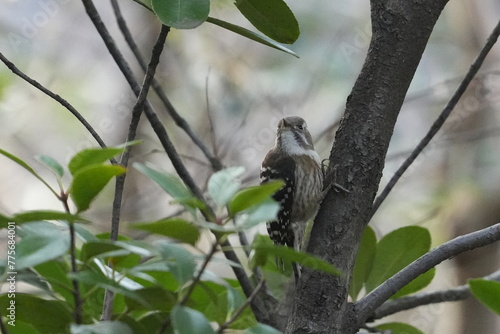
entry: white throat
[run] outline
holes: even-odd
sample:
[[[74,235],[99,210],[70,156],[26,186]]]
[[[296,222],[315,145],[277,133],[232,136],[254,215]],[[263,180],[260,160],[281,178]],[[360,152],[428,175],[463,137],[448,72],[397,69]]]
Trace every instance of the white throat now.
[[[321,160],[319,156],[315,150],[311,149],[305,148],[298,143],[295,138],[292,132],[286,131],[288,132],[283,133],[281,137],[281,142],[282,148],[285,153],[289,155],[307,155],[314,159],[318,164],[321,164]],[[304,142],[307,142],[306,138],[300,133]]]

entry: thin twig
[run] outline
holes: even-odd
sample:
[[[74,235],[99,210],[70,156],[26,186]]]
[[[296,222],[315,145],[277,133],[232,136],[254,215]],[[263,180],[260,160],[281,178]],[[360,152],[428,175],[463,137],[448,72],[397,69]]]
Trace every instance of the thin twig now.
[[[82,301],[80,293],[79,284],[78,280],[76,278],[72,278],[72,282],[73,288],[72,292],[74,300],[75,307],[74,314],[74,320],[76,324],[82,324]],[[74,221],[68,221],[69,226],[70,240],[70,252],[71,272],[76,275],[78,273],[78,269],[76,261],[76,251],[75,246],[76,242],[75,237]],[[68,202],[68,195],[63,193],[59,198],[63,204],[66,213],[70,214],[71,213]]]
[[[494,225],[453,239],[433,249],[413,262],[396,274],[387,280],[362,299],[355,303],[356,316],[360,325],[364,323],[375,311],[379,306],[411,281],[443,261],[451,258],[459,254],[470,250],[488,245],[500,240],[500,222]]]
[[[182,298],[176,305],[182,306],[186,303],[197,285],[200,281],[203,274],[210,261],[216,252],[219,244],[217,239],[212,246],[211,250],[209,252],[205,257],[204,261],[197,274],[193,279],[187,291]],[[167,317],[157,332],[157,334],[162,334],[167,330],[170,325],[171,321],[170,317]]]
[[[51,91],[24,73],[11,62],[0,52],[0,60],[15,74],[56,101],[60,104],[76,117],[79,122],[83,125],[94,138],[99,145],[104,148],[107,146],[95,130],[77,110],[67,101],[57,94]],[[114,160],[111,162],[116,163]]]
[[[234,313],[230,319],[221,325],[220,326],[217,332],[217,333],[222,334],[224,330],[236,320],[251,303],[263,286],[264,284],[264,280],[261,280],[256,287],[253,292],[247,299]]]
[[[463,300],[469,298],[471,295],[469,284],[466,284],[455,288],[444,290],[418,294],[406,297],[399,298],[394,300],[390,300],[381,305],[374,313],[372,320],[378,319],[406,310],[412,309],[421,306],[437,303],[457,301]],[[500,281],[500,270],[499,270],[483,278],[487,280]]]
[[[127,142],[133,141],[136,137],[137,130],[140,119],[149,90],[152,81],[161,56],[165,41],[170,28],[163,25],[152,51],[152,56],[145,75],[140,93],[132,110],[132,114],[127,137]],[[115,190],[113,204],[111,228],[110,239],[115,241],[118,239],[123,193],[126,173],[117,177],[115,183]],[[111,320],[114,295],[112,291],[106,290],[103,306],[103,310],[101,320]],[[120,160],[120,164],[124,167],[128,166],[131,148],[127,147]]]
[[[482,65],[487,55],[497,40],[500,34],[500,20],[499,22],[492,32],[483,48],[476,59],[470,67],[469,70],[457,89],[439,116],[433,124],[425,136],[402,165],[397,170],[381,193],[376,199],[373,205],[372,215],[375,213],[387,196],[404,173],[430,142],[441,128],[448,117],[453,110]]]
[[[212,153],[198,136],[192,129],[185,119],[181,116],[173,106],[158,82],[154,79],[152,83],[153,90],[154,90],[162,102],[165,108],[176,124],[178,126],[185,132],[202,152],[210,163],[213,169],[217,171],[223,168],[223,166],[219,159]],[[129,47],[143,70],[146,71],[146,64],[140,51],[132,36],[125,20],[123,17],[117,0],[111,0],[111,2],[119,28],[123,35]]]

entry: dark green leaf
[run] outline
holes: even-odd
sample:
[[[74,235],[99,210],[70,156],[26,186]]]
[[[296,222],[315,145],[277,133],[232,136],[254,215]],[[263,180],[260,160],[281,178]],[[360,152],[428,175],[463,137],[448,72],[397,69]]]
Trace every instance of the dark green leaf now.
[[[283,0],[236,0],[235,4],[242,14],[260,31],[277,42],[291,44],[296,41],[300,34],[299,25],[293,13]]]
[[[66,304],[63,302],[55,300],[48,300],[42,299],[33,295],[24,294],[17,292],[14,300],[8,297],[8,294],[4,294],[0,295],[0,308],[4,317],[6,315],[5,311],[12,305],[11,302],[14,301],[16,321],[28,323],[41,333],[62,334],[67,333],[67,329],[72,321],[72,316],[70,311]]]
[[[494,312],[500,315],[500,282],[491,281],[483,279],[475,279],[468,281],[471,291],[474,296],[478,300]]]
[[[425,273],[420,275],[405,286],[394,295],[390,298],[393,299],[398,298],[419,291],[429,285],[434,278],[436,269],[432,268]]]
[[[247,188],[240,191],[235,195],[228,205],[228,209],[231,215],[233,216],[238,213],[271,198],[274,193],[283,187],[284,183],[280,180],[276,180],[257,186]]]
[[[178,177],[158,171],[145,165],[137,163],[134,163],[134,167],[159,185],[179,203],[192,208],[204,208],[204,204],[197,198],[191,192],[181,181]]]
[[[49,220],[77,221],[86,221],[86,220],[77,215],[70,214],[63,212],[47,210],[39,210],[35,211],[28,211],[19,213],[14,215],[11,219],[11,221],[15,221],[17,223],[23,223],[36,221]]]
[[[65,300],[69,303],[74,303],[74,298],[71,292],[73,288],[71,284],[71,280],[67,276],[69,269],[68,265],[63,261],[50,261],[38,265],[34,267],[35,271],[45,280],[51,285],[53,291],[63,296]]]
[[[24,224],[19,234],[23,236],[16,246],[16,269],[19,270],[30,267],[52,260],[65,254],[69,248],[69,234],[67,230],[62,230],[55,225],[47,222],[35,222]]]
[[[59,178],[63,177],[64,173],[64,170],[62,166],[53,158],[49,156],[43,155],[39,155],[35,158],[55,173]]]
[[[125,255],[130,253],[130,252],[110,242],[102,241],[97,242],[88,242],[82,245],[80,256],[80,260],[84,262],[88,261],[94,257],[98,256],[104,253],[108,253],[114,251],[125,251],[125,254],[121,253],[120,255]]]
[[[170,311],[176,303],[177,301],[175,294],[162,288],[157,286],[153,286],[142,289],[137,290],[134,292],[144,300],[146,304],[142,304],[133,299],[125,297],[125,302],[129,310],[142,310],[165,311]]]
[[[198,333],[211,334],[215,334],[215,333],[206,317],[200,312],[187,307],[177,306],[171,312],[172,325],[177,334],[189,334]]]
[[[400,323],[395,322],[391,323],[387,323],[379,325],[376,326],[377,329],[381,331],[390,330],[392,334],[424,334],[423,332],[416,328],[410,325],[404,323]]]
[[[240,189],[241,185],[239,178],[244,172],[244,167],[232,167],[217,172],[212,175],[209,180],[207,186],[208,192],[215,203],[220,207],[224,207],[236,193]]]
[[[79,170],[74,176],[74,178],[70,188],[70,193],[79,212],[84,211],[88,209],[92,201],[102,190],[113,177],[123,174],[126,170],[122,166],[106,165],[92,165]]]
[[[118,321],[101,321],[97,323],[90,325],[83,325],[71,324],[70,333],[73,334],[114,334],[118,333],[123,334],[133,334],[133,333],[129,326],[122,322]]]
[[[290,49],[286,48],[272,40],[264,36],[262,36],[240,26],[232,24],[228,22],[217,19],[216,18],[208,17],[207,22],[214,24],[233,32],[252,40],[262,44],[276,49],[291,55],[295,57],[299,58],[297,54]]]
[[[408,226],[396,230],[383,237],[377,245],[375,257],[371,271],[365,285],[368,293],[372,290],[415,260],[429,251],[431,242],[430,234],[426,228],[415,226]]]
[[[178,29],[190,29],[195,28],[201,24],[207,19],[210,9],[210,0],[152,0],[152,6],[153,10],[163,24]]]
[[[256,236],[251,247],[253,251],[250,258],[255,258],[256,260],[249,259],[251,263],[259,266],[264,265],[268,257],[277,257],[284,260],[297,263],[315,270],[323,271],[335,275],[340,275],[339,271],[327,262],[310,254],[296,251],[289,247],[285,246],[279,246],[270,244],[261,236]]]
[[[137,223],[130,225],[133,229],[141,230],[179,240],[188,244],[195,245],[200,235],[198,228],[196,226],[189,222],[180,218],[172,218],[146,223]]]
[[[367,226],[363,234],[359,249],[357,255],[355,265],[353,271],[352,279],[349,293],[352,299],[355,301],[358,294],[362,288],[371,270],[375,254],[376,246],[376,237],[375,233],[371,227]]]

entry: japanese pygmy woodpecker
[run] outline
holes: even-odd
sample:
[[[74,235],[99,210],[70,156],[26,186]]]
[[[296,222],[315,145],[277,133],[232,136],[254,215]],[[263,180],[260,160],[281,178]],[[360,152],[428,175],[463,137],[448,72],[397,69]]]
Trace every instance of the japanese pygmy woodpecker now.
[[[278,126],[275,147],[268,152],[261,166],[260,178],[261,184],[271,180],[280,179],[285,182],[285,186],[275,193],[274,199],[281,205],[276,220],[267,222],[267,228],[270,238],[278,245],[285,245],[300,251],[304,246],[303,241],[307,222],[315,217],[322,197],[322,190],[323,176],[320,157],[314,149],[312,139],[305,122],[302,118],[293,116],[284,118],[280,121]]]

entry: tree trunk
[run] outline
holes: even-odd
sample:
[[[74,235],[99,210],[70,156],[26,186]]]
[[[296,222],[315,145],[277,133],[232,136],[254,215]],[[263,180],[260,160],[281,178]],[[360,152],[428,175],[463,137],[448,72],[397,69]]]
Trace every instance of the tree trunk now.
[[[357,319],[354,309],[347,301],[349,282],[361,236],[372,214],[372,203],[377,192],[389,143],[397,117],[409,86],[433,28],[447,0],[435,0],[379,1],[373,0],[371,4],[372,37],[366,60],[346,104],[346,110],[329,157],[330,161],[326,182],[336,182],[351,192],[337,192],[332,189],[325,197],[315,221],[307,251],[334,264],[344,275],[338,277],[305,268],[298,285],[286,333],[331,333],[344,334],[355,333],[366,319]]]

